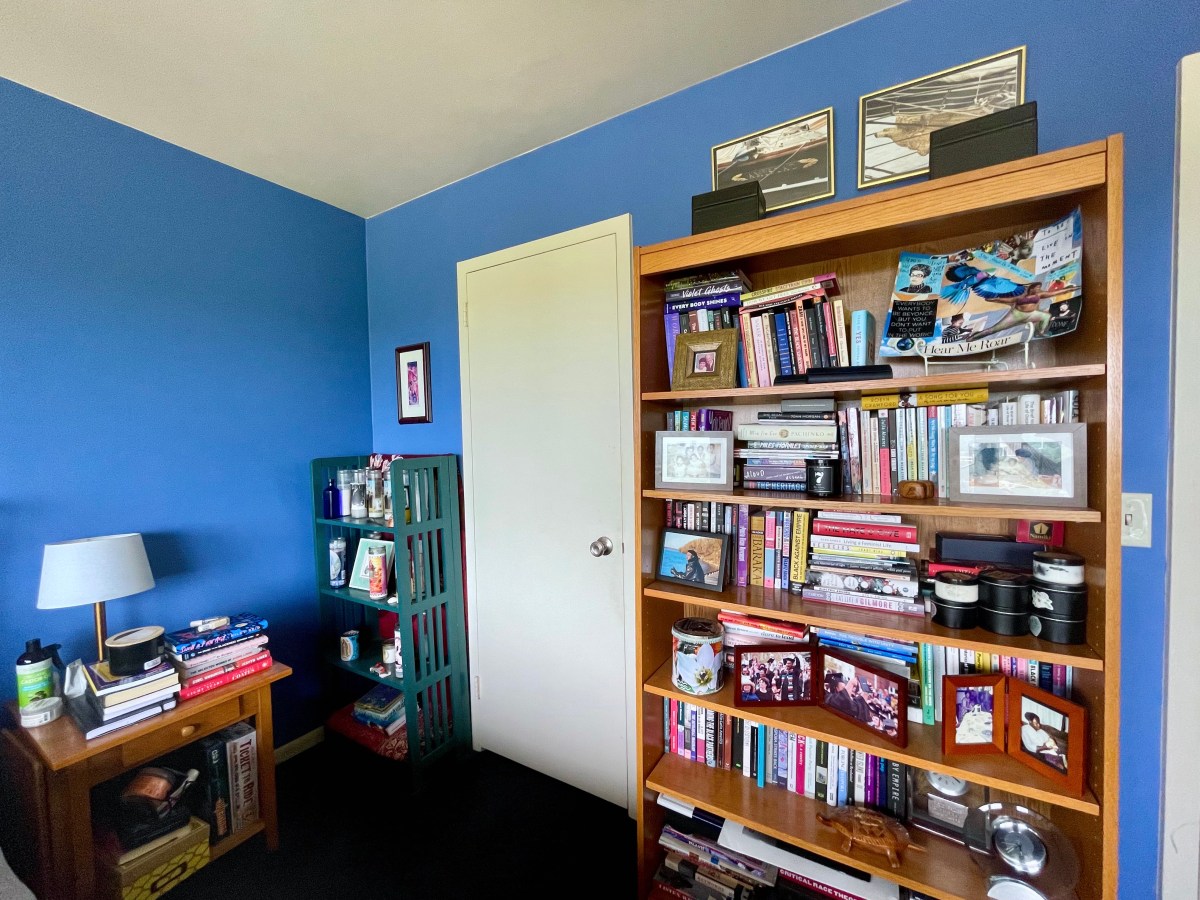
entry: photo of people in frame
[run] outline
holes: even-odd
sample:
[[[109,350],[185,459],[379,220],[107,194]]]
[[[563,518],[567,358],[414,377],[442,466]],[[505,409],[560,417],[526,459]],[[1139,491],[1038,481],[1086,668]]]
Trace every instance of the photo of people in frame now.
[[[725,442],[705,437],[701,431],[687,436],[669,436],[662,439],[662,471],[664,479],[674,482],[697,484],[723,484],[727,479],[727,456]]]
[[[1021,720],[1020,743],[1022,752],[1038,760],[1063,774],[1067,774],[1068,766],[1067,758],[1069,721],[1068,717],[1026,696],[1021,697]]]
[[[857,721],[867,728],[893,740],[900,740],[904,731],[905,699],[901,694],[898,677],[875,673],[846,660],[824,653],[823,660],[821,705]]]
[[[1019,490],[1024,494],[1040,494],[1048,496],[1070,496],[1070,489],[1064,483],[1063,442],[1056,440],[1034,441],[1002,440],[987,438],[973,442],[970,451],[970,466],[968,472],[968,485],[969,489]]]
[[[720,590],[727,544],[724,536],[698,534],[682,531],[666,530],[658,570],[659,576],[670,580],[687,582],[711,589]]]
[[[736,654],[739,704],[794,704],[810,701],[812,697],[812,651],[800,647],[775,646],[761,648],[739,647]]]
[[[959,745],[985,745],[993,743],[994,714],[994,686],[958,687],[955,692],[955,743]]]
[[[717,350],[702,350],[695,353],[693,359],[693,374],[707,374],[715,371]]]

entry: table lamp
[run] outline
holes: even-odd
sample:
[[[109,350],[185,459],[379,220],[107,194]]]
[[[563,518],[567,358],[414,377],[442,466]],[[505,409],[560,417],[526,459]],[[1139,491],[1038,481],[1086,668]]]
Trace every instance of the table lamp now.
[[[95,621],[98,660],[105,660],[106,621],[104,603],[109,600],[132,595],[148,590],[155,585],[140,533],[129,533],[45,544],[37,604],[38,609],[54,609],[93,604]]]

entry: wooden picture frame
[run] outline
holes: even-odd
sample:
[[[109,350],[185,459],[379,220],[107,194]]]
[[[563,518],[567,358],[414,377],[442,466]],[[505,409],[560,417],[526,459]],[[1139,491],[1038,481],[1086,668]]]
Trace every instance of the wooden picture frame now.
[[[655,489],[716,490],[732,491],[734,486],[734,431],[658,431],[655,440]]]
[[[949,429],[948,460],[948,498],[955,502],[1078,508],[1087,507],[1087,423],[969,427]]]
[[[864,189],[928,173],[929,133],[937,129],[1025,103],[1026,46],[1020,46],[860,96],[858,127],[858,188]]]
[[[369,584],[367,555],[369,547],[380,546],[385,548],[385,562],[387,570],[389,596],[395,586],[392,584],[393,578],[395,545],[393,541],[370,538],[361,538],[358,543],[353,566],[351,570],[348,585],[351,588],[359,590],[369,590]]]
[[[817,649],[809,644],[780,642],[760,645],[739,645],[731,648],[734,654],[734,706],[742,708],[757,708],[803,706],[813,705],[816,701],[816,689],[813,674]],[[761,678],[766,678],[766,690],[759,690]],[[788,668],[788,659],[793,660],[792,667]],[[753,671],[742,672],[744,667]]]
[[[1088,733],[1087,709],[1016,678],[1011,678],[1008,685],[1008,731],[1007,754],[1078,796],[1083,795]],[[1037,718],[1037,726],[1030,720],[1030,716]],[[1052,741],[1055,749],[1049,750]]]
[[[424,342],[395,348],[395,355],[398,414],[398,424],[432,423],[432,403],[430,375],[430,342]]]
[[[906,678],[882,668],[862,662],[857,657],[819,646],[814,671],[818,705],[882,739],[903,748],[907,745],[907,716],[908,684]]]
[[[765,210],[769,212],[835,196],[835,184],[833,107],[823,109],[714,146],[711,153],[712,189],[716,190],[750,181],[758,181],[766,201]]]
[[[738,328],[711,331],[680,333],[676,339],[670,389],[674,391],[701,390],[725,390],[737,387]]]
[[[943,677],[943,752],[945,756],[977,754],[1002,754],[1006,753],[1005,732],[1007,723],[1006,677],[1002,674],[989,675],[948,675]]]
[[[664,529],[659,546],[659,555],[655,573],[657,579],[712,591],[719,592],[723,590],[728,576],[730,551],[730,535],[689,530],[669,527]]]

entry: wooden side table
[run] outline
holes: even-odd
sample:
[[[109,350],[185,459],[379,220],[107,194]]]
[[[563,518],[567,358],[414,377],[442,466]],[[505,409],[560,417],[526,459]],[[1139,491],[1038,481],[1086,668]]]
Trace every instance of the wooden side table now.
[[[48,725],[27,729],[15,725],[0,732],[0,754],[12,780],[12,805],[22,812],[26,831],[30,872],[19,871],[40,899],[87,900],[95,895],[96,865],[91,809],[91,789],[96,785],[237,722],[252,719],[257,733],[260,820],[211,847],[213,860],[259,832],[264,832],[269,851],[278,847],[271,684],[291,674],[290,667],[277,662],[269,669],[186,702],[158,716],[87,742],[71,718],[66,714]],[[15,704],[9,704],[10,721],[17,722]]]

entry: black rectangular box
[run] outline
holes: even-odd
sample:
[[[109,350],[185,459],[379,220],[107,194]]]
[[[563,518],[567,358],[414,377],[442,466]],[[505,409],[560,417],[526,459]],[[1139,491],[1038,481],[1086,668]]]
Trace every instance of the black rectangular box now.
[[[1032,569],[1032,554],[1042,549],[1041,545],[1018,542],[1010,537],[986,534],[939,532],[934,539],[938,562],[966,562],[987,563],[1000,567],[1028,571]]]
[[[935,178],[959,173],[1038,154],[1036,101],[1031,101],[1019,106],[936,130],[930,133],[929,176]]]
[[[762,219],[765,213],[765,201],[758,181],[750,181],[706,193],[694,195],[692,199],[692,235]]]

